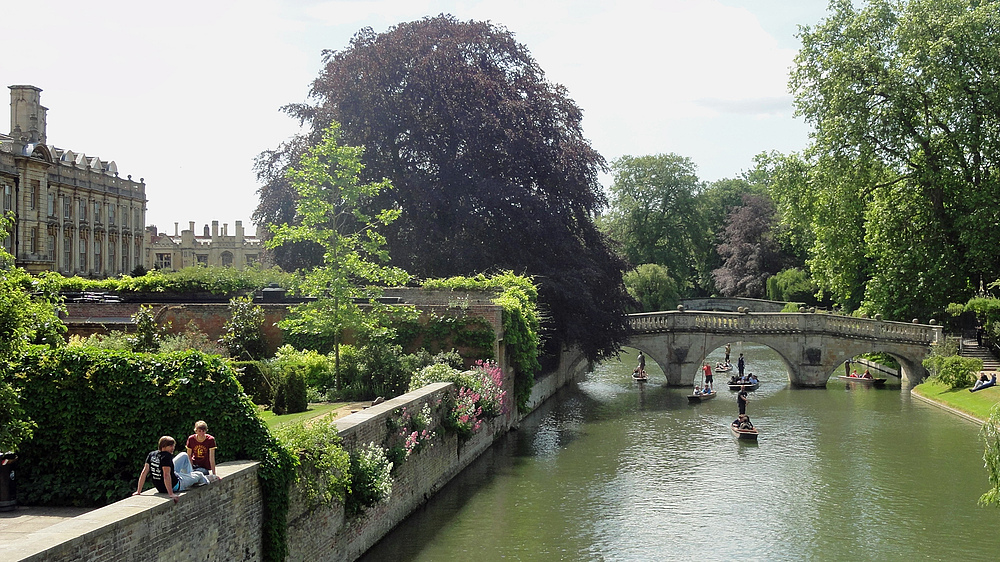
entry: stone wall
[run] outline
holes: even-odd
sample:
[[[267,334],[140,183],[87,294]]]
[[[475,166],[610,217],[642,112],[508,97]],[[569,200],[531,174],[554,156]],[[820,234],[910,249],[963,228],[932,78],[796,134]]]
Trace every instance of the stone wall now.
[[[261,557],[262,498],[255,461],[239,461],[220,464],[218,469],[223,481],[182,493],[179,504],[174,505],[167,496],[149,491],[34,533],[2,548],[3,560],[40,562],[71,561],[120,562],[138,560],[172,561],[179,560],[260,561]],[[293,490],[288,517],[289,561],[353,562],[492,445],[494,441],[518,421],[511,414],[491,420],[466,442],[441,432],[430,447],[413,454],[395,473],[391,498],[366,511],[363,517],[346,520],[343,505],[310,510],[299,493]],[[436,383],[335,421],[346,446],[353,448],[369,442],[382,443],[390,429],[387,420],[399,407],[416,408],[429,403],[433,413],[439,400],[454,387],[451,383]],[[582,371],[581,354],[565,353],[562,370],[538,380],[532,396],[533,406],[541,403]]]
[[[36,532],[0,548],[4,561],[57,562],[85,561],[90,562],[208,560],[229,561],[260,560],[262,505],[256,461],[238,461],[222,464],[217,467],[222,480],[207,487],[196,488],[180,494],[181,498],[176,505],[164,494],[157,494],[153,489]]]

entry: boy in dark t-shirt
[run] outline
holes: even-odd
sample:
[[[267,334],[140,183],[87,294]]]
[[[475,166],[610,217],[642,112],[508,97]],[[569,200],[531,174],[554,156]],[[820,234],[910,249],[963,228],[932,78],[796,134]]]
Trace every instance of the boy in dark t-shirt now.
[[[175,440],[169,436],[162,436],[158,443],[158,449],[148,454],[142,471],[139,478],[137,490],[133,495],[140,495],[147,475],[149,475],[153,484],[160,493],[168,493],[175,503],[180,499],[175,492],[179,489],[179,482],[174,470],[173,457],[173,452],[175,445]]]

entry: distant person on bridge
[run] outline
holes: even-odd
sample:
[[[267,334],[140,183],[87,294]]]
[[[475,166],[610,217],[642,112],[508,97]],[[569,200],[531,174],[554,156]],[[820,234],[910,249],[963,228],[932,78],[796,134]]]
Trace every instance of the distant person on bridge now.
[[[740,391],[737,395],[737,402],[739,410],[739,415],[746,415],[746,410],[748,399],[748,393],[745,386],[741,387]]]
[[[708,362],[704,362],[703,371],[705,379],[706,387],[714,388],[713,377],[713,372]]]
[[[745,365],[745,361],[743,353],[740,353],[737,364],[739,377],[740,376],[741,378],[744,374]]]

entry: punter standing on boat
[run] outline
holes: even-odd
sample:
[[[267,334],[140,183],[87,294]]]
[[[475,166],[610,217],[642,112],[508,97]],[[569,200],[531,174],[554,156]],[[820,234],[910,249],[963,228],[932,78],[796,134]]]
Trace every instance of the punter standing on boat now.
[[[742,386],[739,393],[737,395],[737,401],[740,415],[746,415],[746,408],[748,400],[748,393],[745,386]]]
[[[731,344],[727,343],[725,347],[725,363],[729,365],[730,359]]]
[[[703,368],[704,377],[705,379],[706,387],[714,388],[713,377],[713,372],[708,362],[705,362]]]
[[[744,373],[745,365],[745,360],[743,354],[744,353],[740,353],[737,364],[739,377],[742,377]]]
[[[638,368],[640,376],[645,376],[645,359],[644,355],[640,349],[638,357]]]

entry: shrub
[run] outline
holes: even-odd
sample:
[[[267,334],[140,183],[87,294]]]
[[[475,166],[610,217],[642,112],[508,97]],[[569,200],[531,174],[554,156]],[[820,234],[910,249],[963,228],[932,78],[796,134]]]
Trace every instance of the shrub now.
[[[20,404],[18,392],[7,382],[0,380],[0,453],[15,451],[22,442],[30,438],[36,424],[27,418],[23,409]]]
[[[277,437],[298,459],[299,463],[296,473],[296,482],[310,509],[325,504],[345,501],[351,478],[351,463],[350,456],[344,448],[336,426],[329,423],[317,423],[307,427],[303,422],[283,426],[277,430]]]
[[[156,324],[154,315],[152,311],[152,307],[148,305],[142,305],[139,309],[131,318],[136,326],[134,334],[128,336],[132,351],[141,352],[154,352],[158,351],[160,343],[166,333],[166,328],[160,327]]]
[[[181,333],[165,335],[160,342],[159,349],[159,353],[167,353],[179,351],[197,350],[207,354],[218,355],[225,355],[226,351],[221,347],[204,332],[200,330],[194,321],[190,321]]]
[[[262,359],[266,354],[266,343],[262,328],[265,319],[263,308],[253,303],[250,296],[232,298],[229,303],[230,318],[226,322],[224,326],[225,331],[220,341],[226,348],[232,358],[242,360],[251,360]]]
[[[305,381],[301,369],[291,369],[279,373],[274,397],[272,403],[272,411],[277,415],[281,415],[302,412],[308,410],[308,404]]]
[[[267,405],[271,404],[275,394],[275,387],[267,375],[268,371],[267,367],[258,361],[233,361],[232,365],[238,380],[246,393],[256,405]]]
[[[277,351],[275,356],[269,363],[273,369],[279,372],[284,372],[296,369],[302,373],[306,386],[317,389],[331,388],[336,386],[336,375],[332,358],[312,350],[298,350],[288,345],[284,345]]]
[[[394,464],[389,461],[385,449],[373,442],[350,453],[351,479],[350,487],[345,504],[345,512],[348,517],[353,517],[358,515],[365,509],[389,497],[392,490],[392,481],[391,472]]]
[[[952,389],[958,389],[970,386],[976,381],[975,373],[982,370],[983,364],[981,359],[956,356],[949,356],[933,355],[923,361],[923,365],[931,372],[933,377],[937,379]]]
[[[341,391],[342,397],[347,400],[370,400],[379,396],[386,397],[394,397],[406,392],[409,384],[409,374],[404,369],[401,361],[402,349],[399,345],[388,344],[379,342],[374,342],[359,348],[358,353],[359,369],[357,378],[353,380],[343,377],[344,386]]]
[[[128,334],[124,332],[115,330],[108,334],[92,334],[84,338],[77,335],[71,336],[68,345],[72,347],[84,347],[103,350],[131,351],[132,347],[132,337]]]

